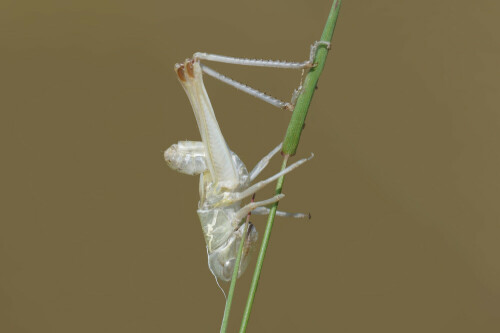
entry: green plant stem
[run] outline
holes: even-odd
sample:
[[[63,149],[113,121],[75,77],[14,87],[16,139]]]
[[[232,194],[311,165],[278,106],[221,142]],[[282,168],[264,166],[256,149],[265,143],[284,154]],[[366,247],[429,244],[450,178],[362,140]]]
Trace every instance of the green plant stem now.
[[[246,239],[245,240],[245,235],[247,235],[249,225],[250,215],[248,213],[245,224],[245,229],[243,233],[243,238],[240,244],[235,264],[231,281],[230,287],[227,298],[224,312],[223,319],[220,331],[221,333],[225,333],[227,329],[232,302],[233,297],[240,265],[243,250]]]
[[[284,159],[281,170],[285,169],[289,156],[294,155],[297,149],[307,113],[320,75],[324,67],[328,51],[323,45],[317,51],[314,62],[316,66],[310,70],[305,79],[302,92],[298,99],[284,139],[283,149]],[[248,323],[260,276],[276,213],[278,202],[271,207],[268,219],[251,284],[240,328],[240,333],[245,333]],[[334,0],[326,23],[320,40],[330,42],[332,38],[340,8],[341,0]],[[280,195],[284,182],[284,175],[278,179],[275,193]]]
[[[258,286],[260,275],[262,268],[267,248],[271,234],[272,227],[274,223],[274,219],[277,209],[278,203],[275,203],[271,208],[269,213],[265,231],[263,236],[262,243],[257,260],[256,266],[252,280],[249,294],[243,316],[242,323],[240,329],[240,333],[246,331],[251,310],[256,291]],[[284,175],[278,179],[275,194],[281,194],[284,180]],[[281,170],[285,170],[288,160],[289,155],[285,155],[283,161]]]
[[[314,61],[316,66],[311,69],[307,75],[304,82],[302,94],[299,96],[286,133],[283,145],[283,153],[291,156],[295,155],[308,111],[316,86],[325,64],[328,51],[325,46],[320,46],[317,51],[316,56]],[[326,23],[320,40],[330,42],[332,38],[341,4],[341,0],[334,0]]]

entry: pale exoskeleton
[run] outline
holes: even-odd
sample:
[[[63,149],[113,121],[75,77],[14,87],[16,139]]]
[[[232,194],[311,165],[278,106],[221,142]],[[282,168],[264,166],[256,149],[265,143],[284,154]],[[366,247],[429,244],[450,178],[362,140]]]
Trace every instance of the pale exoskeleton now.
[[[201,141],[180,141],[165,151],[165,158],[169,166],[175,170],[190,175],[200,175],[199,191],[200,199],[197,212],[200,220],[207,247],[208,263],[210,270],[216,278],[226,281],[231,279],[239,247],[241,241],[245,240],[238,276],[246,269],[249,261],[249,255],[257,239],[257,232],[251,223],[245,236],[242,220],[249,214],[268,214],[269,210],[266,206],[278,201],[285,196],[281,194],[266,200],[250,203],[241,207],[242,200],[250,196],[278,178],[296,168],[311,158],[301,159],[280,172],[269,178],[251,185],[252,181],[257,177],[268,164],[271,158],[281,150],[281,143],[261,160],[252,171],[248,172],[245,166],[238,156],[229,149],[220,129],[203,82],[202,73],[204,71],[240,89],[250,93],[273,104],[269,99],[286,109],[293,109],[292,104],[282,102],[223,76],[216,72],[201,65],[199,58],[215,56],[197,53],[195,57],[175,66],[177,76],[187,95],[193,109],[201,136]],[[274,62],[281,64],[290,64],[290,68],[298,68],[311,67],[311,61],[301,63]],[[278,212],[277,215],[304,218],[307,214]],[[257,62],[261,65],[270,62],[261,60],[245,60]],[[317,44],[311,52],[313,57]],[[236,58],[222,57],[232,59]]]

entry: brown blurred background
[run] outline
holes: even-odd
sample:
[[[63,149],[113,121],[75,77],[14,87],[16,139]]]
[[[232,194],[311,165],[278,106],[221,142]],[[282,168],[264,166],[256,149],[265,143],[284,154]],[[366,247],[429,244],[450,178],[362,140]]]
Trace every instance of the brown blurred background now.
[[[122,332],[218,332],[225,301],[208,269],[204,242],[197,215],[198,179],[169,170],[163,160],[163,151],[178,140],[200,139],[193,113],[173,71],[173,65],[198,51],[248,57],[305,60],[311,43],[320,36],[331,1],[93,1],[5,1],[0,2],[2,146],[2,205],[0,227],[0,332]],[[297,157],[314,152],[317,157],[286,178],[282,210],[312,212],[312,221],[280,219],[275,224],[248,332],[500,332],[500,181],[499,126],[500,60],[499,1],[379,1],[344,1],[329,57],[309,114]],[[250,168],[283,138],[290,115],[207,77],[205,81],[226,141]],[[227,74],[287,100],[299,80],[300,72],[212,65]],[[250,271],[239,282],[229,331],[236,332],[248,291]],[[266,218],[254,216],[253,221],[262,235]],[[279,170],[279,157],[263,176]],[[271,196],[271,188],[258,194],[261,199]]]

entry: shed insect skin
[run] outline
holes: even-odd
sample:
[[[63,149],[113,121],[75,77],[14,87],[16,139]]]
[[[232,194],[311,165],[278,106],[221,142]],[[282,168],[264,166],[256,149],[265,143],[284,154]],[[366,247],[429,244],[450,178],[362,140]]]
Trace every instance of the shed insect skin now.
[[[251,212],[255,214],[268,214],[269,209],[264,207],[280,200],[284,195],[280,194],[266,200],[249,203],[241,208],[241,202],[270,183],[301,165],[313,157],[301,159],[270,178],[250,185],[268,164],[271,158],[281,150],[281,143],[269,153],[249,172],[238,156],[230,150],[219,128],[210,100],[203,84],[202,71],[199,60],[195,58],[175,65],[175,70],[192,106],[201,136],[202,141],[181,141],[173,145],[165,151],[165,158],[169,166],[174,170],[191,175],[200,175],[198,212],[207,248],[209,269],[216,278],[225,281],[231,279],[240,242],[245,239],[244,249],[238,273],[238,277],[243,273],[248,265],[250,256],[259,235],[251,224],[245,236],[242,220]],[[308,214],[278,212],[276,215],[307,218]]]

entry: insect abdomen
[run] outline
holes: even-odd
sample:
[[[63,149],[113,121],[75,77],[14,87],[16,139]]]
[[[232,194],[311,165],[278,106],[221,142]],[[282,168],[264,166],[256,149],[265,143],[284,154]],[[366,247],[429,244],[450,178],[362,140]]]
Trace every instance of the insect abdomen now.
[[[224,244],[234,231],[234,227],[232,224],[231,212],[224,209],[211,209],[203,210],[201,209],[197,211],[200,220],[209,254]]]

